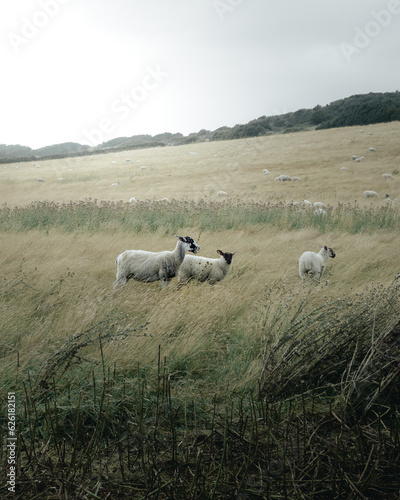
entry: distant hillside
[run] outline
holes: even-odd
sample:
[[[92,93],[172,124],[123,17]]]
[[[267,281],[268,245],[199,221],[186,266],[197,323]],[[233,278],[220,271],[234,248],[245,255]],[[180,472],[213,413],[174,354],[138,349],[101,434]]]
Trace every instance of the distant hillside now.
[[[312,109],[300,109],[294,112],[273,116],[262,116],[245,124],[238,124],[233,127],[224,126],[212,131],[204,129],[186,136],[179,133],[174,134],[167,132],[153,136],[149,135],[140,135],[116,138],[93,147],[71,142],[48,146],[35,150],[26,146],[16,145],[0,145],[0,163],[30,161],[34,160],[86,155],[143,148],[171,146],[198,142],[235,139],[299,131],[309,129],[322,129],[347,126],[361,126],[376,123],[395,121],[400,120],[400,91],[384,93],[373,93],[356,95],[336,101],[324,106],[317,105]]]
[[[81,153],[88,150],[89,146],[82,145],[78,143],[69,142],[63,143],[44,147],[37,149],[34,152],[35,155],[40,157],[49,156],[55,156],[59,155],[64,156],[68,156],[72,154]]]

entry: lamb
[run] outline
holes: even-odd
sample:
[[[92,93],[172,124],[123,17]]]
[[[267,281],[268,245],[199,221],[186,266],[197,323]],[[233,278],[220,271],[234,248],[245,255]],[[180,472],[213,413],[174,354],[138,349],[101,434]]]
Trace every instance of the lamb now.
[[[334,258],[336,254],[331,248],[325,246],[320,249],[318,254],[310,251],[304,252],[301,256],[299,260],[299,273],[301,278],[304,283],[306,275],[311,272],[314,280],[319,281],[326,267],[327,261],[329,257]]]
[[[162,289],[164,289],[167,283],[178,274],[179,269],[185,257],[186,251],[197,253],[200,247],[190,236],[182,237],[175,235],[178,241],[174,250],[170,251],[153,252],[140,250],[128,250],[119,255],[116,260],[117,271],[116,275],[116,279],[113,285],[113,290],[120,285],[125,286],[128,280],[132,278],[138,281],[149,282],[160,280]]]
[[[220,256],[220,258],[211,259],[209,258],[198,256],[186,255],[180,269],[179,267],[178,279],[180,283],[184,283],[192,278],[202,282],[208,281],[211,284],[224,280],[232,267],[232,261],[234,253],[224,252],[217,250],[217,252]]]

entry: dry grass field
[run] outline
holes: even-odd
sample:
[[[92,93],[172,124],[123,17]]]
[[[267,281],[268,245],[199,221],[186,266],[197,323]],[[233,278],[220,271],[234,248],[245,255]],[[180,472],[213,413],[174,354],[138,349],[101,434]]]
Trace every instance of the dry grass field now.
[[[127,203],[132,196],[147,206],[163,197],[171,200],[157,204],[156,216],[163,217],[173,201],[201,203],[215,208],[214,220],[225,220],[226,209],[247,211],[246,207],[267,204],[287,210],[292,201],[320,201],[328,205],[326,223],[314,223],[316,216],[312,212],[304,215],[311,222],[301,223],[297,229],[291,226],[292,208],[279,224],[244,222],[213,229],[212,219],[202,227],[194,215],[192,224],[131,231],[108,218],[93,231],[79,226],[66,230],[61,223],[22,229],[0,227],[1,237],[2,300],[0,304],[0,374],[4,391],[11,390],[29,375],[34,375],[71,338],[94,327],[106,337],[100,350],[98,342],[82,349],[82,359],[73,377],[78,381],[103,364],[133,377],[139,368],[156,371],[159,352],[167,365],[182,401],[223,401],[227,395],[255,388],[261,373],[266,339],[271,335],[278,340],[281,330],[274,330],[268,315],[280,314],[287,303],[297,304],[306,298],[314,308],[341,299],[362,303],[391,284],[400,270],[399,205],[386,203],[384,194],[400,198],[400,122],[362,127],[314,131],[241,140],[195,144],[187,146],[149,149],[39,162],[0,166],[0,197],[5,211],[37,202],[78,205],[85,200]],[[125,289],[112,294],[116,255],[129,248],[152,250],[174,249],[174,233],[195,238],[201,246],[200,255],[217,257],[217,249],[234,252],[233,269],[224,282],[214,285],[191,283],[179,289],[175,280],[162,292],[159,282],[147,284],[129,281]],[[298,273],[298,259],[305,250],[318,251],[320,245],[328,245],[336,251],[336,259],[330,259],[322,282],[302,284]],[[351,231],[337,221],[350,219],[356,210],[365,213],[366,226]],[[281,174],[301,177],[297,182],[278,182],[273,179]],[[362,193],[367,189],[377,191],[380,199],[365,200]],[[359,164],[350,159],[352,154],[365,155],[365,160]],[[382,218],[394,222],[389,228],[379,226]],[[139,216],[124,205],[128,217],[134,218]],[[391,181],[380,178],[385,172],[393,175]],[[216,194],[221,189],[229,194],[222,199]],[[121,341],[116,338],[119,333],[126,335]],[[372,145],[377,152],[368,152]]]
[[[130,233],[106,222],[99,232],[89,233],[78,229],[67,234],[60,229],[2,233],[1,266],[4,280],[11,282],[21,269],[27,274],[26,286],[1,316],[12,323],[9,341],[20,354],[20,362],[30,364],[33,351],[42,359],[54,347],[101,317],[105,311],[121,311],[129,317],[132,326],[148,322],[148,337],[130,340],[114,348],[111,358],[126,368],[137,362],[153,362],[159,344],[166,355],[177,352],[193,357],[205,338],[207,349],[212,348],[212,333],[228,319],[233,331],[225,334],[234,337],[240,331],[250,345],[259,345],[257,361],[248,364],[252,376],[256,376],[262,344],[256,310],[265,299],[266,290],[282,283],[294,290],[303,288],[298,275],[298,257],[306,250],[318,251],[320,245],[329,245],[335,250],[337,257],[329,260],[324,280],[317,287],[323,300],[359,292],[372,283],[389,284],[399,271],[399,231],[380,231],[379,226],[373,234],[322,231],[317,227],[306,227],[296,231],[261,224],[216,231],[190,227],[176,228],[176,232],[199,239],[202,255],[217,257],[216,249],[235,252],[233,270],[226,280],[214,286],[192,284],[179,291],[174,283],[163,293],[159,283],[145,284],[130,281],[125,289],[112,297],[110,293],[115,274],[115,257],[125,249],[136,248],[152,250],[174,249],[176,239],[162,229]],[[151,149],[41,162],[39,169],[31,162],[4,166],[1,170],[1,199],[10,206],[26,205],[34,201],[77,202],[88,199],[128,201],[132,195],[138,200],[181,199],[214,201],[218,190],[227,191],[229,199],[287,204],[305,199],[324,202],[334,210],[339,203],[367,206],[386,206],[384,196],[387,191],[392,198],[400,197],[400,124],[396,122],[359,128],[346,128],[177,147]],[[29,311],[34,307],[37,323],[19,330],[20,310]],[[273,179],[280,174],[297,175],[301,181],[279,183]],[[365,200],[361,194],[367,189],[374,189],[381,195],[378,200]],[[363,154],[367,158],[361,164],[350,160],[352,154]],[[43,295],[48,297],[40,304],[41,315],[32,300]],[[381,178],[381,173],[391,173],[394,178],[389,181]],[[270,171],[271,175],[263,175],[264,167]],[[398,208],[392,205],[391,209],[398,216]],[[377,151],[372,153],[367,150],[372,145]],[[39,174],[45,182],[35,181]]]
[[[175,350],[190,349],[192,345],[226,317],[237,318],[233,323],[235,331],[247,330],[258,306],[263,302],[266,288],[283,283],[295,289],[302,288],[298,274],[298,257],[306,250],[318,251],[320,245],[332,246],[338,256],[330,261],[319,292],[324,296],[332,298],[361,291],[370,283],[389,283],[399,271],[399,232],[377,230],[374,234],[350,234],[338,231],[321,233],[318,228],[312,227],[289,231],[260,224],[218,231],[204,230],[200,236],[201,255],[217,257],[216,250],[235,252],[233,270],[226,280],[213,288],[194,284],[177,291],[175,284],[162,294],[159,283],[147,284],[129,282],[125,290],[111,298],[110,291],[115,275],[115,257],[127,248],[158,250],[175,248],[175,238],[162,230],[132,234],[106,222],[97,235],[78,231],[66,234],[56,228],[49,231],[8,232],[2,236],[1,266],[4,279],[12,279],[20,268],[32,274],[30,286],[34,286],[39,297],[61,279],[60,292],[65,310],[53,320],[52,309],[61,307],[59,298],[55,307],[51,302],[39,320],[44,334],[41,340],[48,346],[56,344],[95,320],[105,311],[123,310],[137,324],[149,321],[149,338],[132,341],[113,352],[112,357],[126,368],[133,361],[151,362],[160,343],[167,354]],[[396,122],[359,128],[346,128],[168,148],[159,148],[40,162],[40,169],[31,163],[4,166],[1,170],[1,199],[11,207],[29,204],[34,201],[77,202],[89,198],[103,200],[157,200],[162,198],[218,200],[216,191],[223,190],[232,198],[245,202],[254,201],[288,203],[305,199],[324,202],[334,208],[340,203],[362,206],[386,206],[384,196],[387,191],[393,199],[400,195],[400,145],[398,141],[400,124]],[[23,364],[25,349],[31,357],[33,346],[25,344],[24,334],[16,329],[15,333],[20,339],[17,349]],[[176,228],[180,235],[188,234],[198,239],[200,227]],[[367,189],[374,189],[381,195],[379,200],[365,200],[361,194]],[[297,182],[278,182],[273,179],[282,173],[300,177]],[[27,294],[27,304],[16,303],[14,315],[19,316],[18,309],[29,310],[31,295]],[[367,158],[361,164],[350,160],[352,154],[363,154]],[[380,177],[382,173],[392,173],[393,179],[388,181]],[[259,331],[249,343],[260,344]],[[38,337],[39,331],[31,331],[29,336]],[[367,150],[372,145],[378,150],[372,153]],[[262,175],[265,168],[271,171],[271,175]],[[39,175],[45,182],[35,181]],[[390,209],[398,214],[396,206]]]
[[[218,191],[223,190],[231,196],[238,196],[242,199],[297,201],[304,199],[329,203],[363,201],[364,190],[375,190],[381,195],[381,203],[387,191],[393,198],[399,195],[400,123],[393,122],[386,124],[313,131],[221,142],[208,142],[176,147],[145,149],[75,158],[23,163],[17,165],[4,165],[0,167],[0,200],[11,205],[24,205],[37,200],[48,200],[66,202],[87,199],[128,201],[132,197],[141,200],[215,198]],[[301,181],[288,184],[274,182],[274,178],[281,174],[301,177]],[[349,158],[354,154],[366,156],[366,161],[356,164]],[[380,178],[383,173],[394,174],[394,180],[388,181]],[[263,169],[268,169],[272,174],[263,176]],[[376,153],[369,152],[369,147],[376,147]],[[340,171],[344,165],[350,171]],[[36,178],[43,178],[45,182],[37,182]]]

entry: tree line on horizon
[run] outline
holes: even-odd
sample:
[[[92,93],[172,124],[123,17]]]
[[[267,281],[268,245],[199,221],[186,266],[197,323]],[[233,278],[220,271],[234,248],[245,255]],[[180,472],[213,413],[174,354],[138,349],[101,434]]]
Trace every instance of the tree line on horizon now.
[[[311,109],[300,109],[296,111],[272,116],[262,116],[245,124],[238,124],[232,127],[224,126],[212,131],[204,129],[186,136],[180,133],[173,133],[167,132],[153,136],[149,135],[137,135],[130,137],[119,137],[93,147],[72,142],[46,146],[35,150],[27,146],[0,144],[0,163],[6,163],[14,161],[27,161],[79,156],[143,148],[173,146],[208,141],[228,140],[294,132],[310,129],[324,129],[351,126],[359,126],[400,120],[400,91],[393,92],[360,94],[334,101],[324,106],[318,105]]]

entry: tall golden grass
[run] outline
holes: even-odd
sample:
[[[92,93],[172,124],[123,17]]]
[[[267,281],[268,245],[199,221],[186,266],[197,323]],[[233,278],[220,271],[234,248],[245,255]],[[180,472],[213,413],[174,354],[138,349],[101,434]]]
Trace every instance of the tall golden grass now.
[[[399,270],[396,255],[399,235],[395,232],[352,235],[338,231],[322,234],[317,227],[291,231],[258,225],[219,231],[203,231],[200,237],[201,255],[216,257],[216,250],[235,252],[233,270],[226,280],[212,288],[207,285],[189,285],[178,290],[173,283],[163,294],[158,283],[148,284],[129,282],[125,290],[112,297],[110,291],[115,275],[115,257],[125,249],[138,248],[152,250],[173,249],[175,242],[173,236],[162,231],[128,234],[112,227],[97,234],[76,232],[66,234],[56,229],[3,235],[0,259],[4,282],[11,282],[21,268],[27,275],[2,316],[15,325],[15,337],[8,340],[20,354],[20,363],[29,363],[33,353],[42,360],[50,348],[97,319],[104,312],[119,311],[131,324],[149,322],[147,337],[130,339],[120,346],[114,346],[111,357],[125,368],[134,362],[147,363],[153,360],[159,344],[167,354],[179,352],[184,356],[191,356],[213,345],[214,333],[227,328],[224,350],[238,332],[245,331],[247,346],[262,345],[255,312],[264,299],[266,289],[282,281],[295,289],[302,286],[298,274],[298,258],[304,250],[318,251],[320,245],[332,246],[338,256],[328,262],[327,271],[318,289],[321,297],[333,298],[358,292],[372,282],[389,283]],[[211,200],[220,188],[247,200],[257,198],[286,201],[308,199],[332,204],[357,200],[361,205],[372,204],[362,199],[363,189],[372,188],[383,194],[388,190],[393,198],[397,195],[399,176],[396,172],[399,149],[396,140],[400,127],[398,122],[359,128],[318,131],[216,143],[205,143],[179,147],[133,151],[98,156],[45,161],[37,169],[29,163],[3,169],[2,198],[10,206],[45,199],[58,201],[75,200],[87,196],[126,200],[131,194],[140,199],[173,196],[195,199],[205,195]],[[299,176],[301,181],[289,183],[275,182],[273,177],[282,173]],[[21,327],[21,311],[33,314],[36,322]],[[199,236],[198,226],[181,229],[183,235]],[[364,163],[356,164],[349,158],[354,153],[366,155]],[[394,181],[384,181],[379,176],[384,172],[393,173]],[[46,182],[41,183],[34,181],[39,172]],[[270,176],[261,174],[264,167],[272,171]],[[378,150],[375,154],[367,151],[371,144]],[[351,170],[343,172],[339,169],[344,164]],[[249,370],[255,375],[254,365],[250,363]],[[112,181],[120,182],[118,186],[111,186]],[[381,197],[375,204],[384,204]],[[143,163],[148,169],[139,170]],[[56,181],[62,175],[65,181]]]
[[[8,229],[1,234],[0,351],[3,392],[17,387],[29,374],[46,373],[46,364],[70,339],[102,322],[111,321],[113,334],[124,333],[122,340],[112,336],[103,345],[88,343],[73,361],[75,372],[68,384],[80,386],[93,368],[104,364],[125,374],[127,381],[135,379],[139,368],[156,371],[159,352],[164,359],[183,404],[224,401],[231,395],[256,389],[263,368],[266,340],[279,337],[279,330],[270,331],[264,314],[279,310],[288,294],[302,297],[308,294],[314,308],[338,299],[356,297],[360,304],[372,286],[380,290],[388,286],[399,272],[399,230],[381,230],[378,222],[370,231],[354,233],[336,228],[333,232],[305,223],[297,230],[260,223],[215,230],[194,225],[176,229],[182,236],[189,235],[199,241],[202,256],[217,257],[217,249],[235,253],[232,271],[224,281],[215,285],[191,283],[179,289],[175,280],[163,291],[159,283],[128,282],[125,289],[112,294],[116,255],[129,248],[155,251],[174,248],[176,241],[169,227],[130,232],[106,221],[97,231],[41,225],[41,229]],[[392,123],[365,127],[307,132],[217,143],[205,143],[179,147],[133,151],[105,155],[40,162],[40,169],[29,163],[0,169],[0,196],[9,207],[21,207],[35,201],[71,202],[75,204],[86,198],[127,202],[132,195],[139,200],[158,200],[164,197],[196,201],[204,198],[211,208],[220,189],[243,204],[257,201],[282,203],[282,211],[293,201],[321,201],[330,205],[334,214],[340,204],[348,204],[345,215],[356,209],[385,206],[384,195],[399,196],[398,139],[400,124]],[[336,251],[336,259],[330,259],[321,283],[302,283],[298,274],[298,259],[304,250],[318,251],[320,245],[328,245]],[[298,175],[302,180],[289,183],[275,182],[274,178],[281,174]],[[377,190],[381,197],[371,202],[361,196],[365,189]],[[358,165],[350,159],[351,154],[363,154],[367,158]],[[393,181],[382,180],[381,173],[392,173]],[[389,208],[395,219],[399,217],[396,204]],[[368,152],[369,146],[375,146],[376,153]],[[372,209],[368,217],[380,214]],[[161,203],[157,208],[162,215],[164,209]],[[265,167],[272,175],[262,175]],[[40,175],[46,182],[35,181]]]

